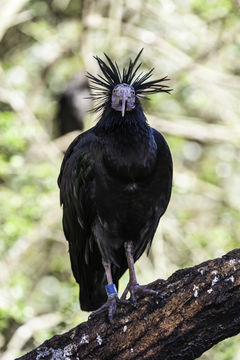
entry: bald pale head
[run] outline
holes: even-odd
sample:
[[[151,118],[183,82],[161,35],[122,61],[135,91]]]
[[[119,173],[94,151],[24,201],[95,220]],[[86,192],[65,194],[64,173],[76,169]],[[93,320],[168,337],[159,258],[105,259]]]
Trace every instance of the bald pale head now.
[[[125,114],[125,111],[130,111],[135,108],[135,92],[134,87],[125,83],[123,83],[115,86],[112,92],[112,103],[111,105],[113,109],[117,111],[121,111],[122,115],[123,118]]]

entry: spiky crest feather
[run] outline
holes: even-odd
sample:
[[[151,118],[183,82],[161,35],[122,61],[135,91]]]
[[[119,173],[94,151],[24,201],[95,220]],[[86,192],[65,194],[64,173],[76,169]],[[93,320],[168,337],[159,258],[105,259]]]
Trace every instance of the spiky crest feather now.
[[[114,64],[108,55],[104,53],[107,60],[108,64],[103,61],[102,59],[97,56],[93,57],[97,60],[97,62],[104,76],[100,75],[95,76],[87,72],[87,76],[90,81],[91,98],[97,102],[96,106],[91,111],[100,111],[106,104],[110,102],[113,88],[119,84],[124,83],[134,86],[136,97],[148,99],[145,95],[157,93],[162,92],[170,93],[171,89],[166,85],[162,84],[162,82],[170,80],[166,76],[160,79],[147,81],[152,75],[154,68],[146,73],[142,72],[138,74],[137,73],[142,64],[142,63],[137,64],[140,57],[142,53],[143,49],[141,49],[137,56],[133,61],[130,58],[129,64],[127,68],[123,68],[122,74],[121,74],[117,63]]]

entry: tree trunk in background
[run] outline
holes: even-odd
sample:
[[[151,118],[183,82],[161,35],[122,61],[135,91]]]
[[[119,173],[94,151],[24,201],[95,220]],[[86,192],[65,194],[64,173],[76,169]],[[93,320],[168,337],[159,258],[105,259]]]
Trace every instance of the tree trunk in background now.
[[[154,359],[175,360],[179,359],[190,360],[195,359],[215,344],[228,337],[235,335],[240,332],[240,249],[235,249],[221,258],[214,259],[193,267],[177,271],[167,280],[158,280],[151,284],[151,288],[160,291],[164,296],[164,300],[153,297],[140,298],[136,309],[129,305],[119,305],[112,323],[108,322],[104,316],[100,316],[81,324],[62,335],[58,335],[46,341],[36,349],[18,359],[20,360],[77,359],[102,359],[106,360],[117,359]]]

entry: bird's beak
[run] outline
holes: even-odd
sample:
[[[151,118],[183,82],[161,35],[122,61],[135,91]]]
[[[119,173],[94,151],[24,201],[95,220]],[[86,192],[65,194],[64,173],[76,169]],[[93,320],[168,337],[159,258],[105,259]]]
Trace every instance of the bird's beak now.
[[[123,92],[122,97],[122,110],[121,108],[122,117],[124,117],[125,113],[126,100],[126,96],[125,92]]]
[[[135,92],[133,87],[127,84],[123,83],[115,86],[112,92],[112,96],[111,99],[112,100],[111,107],[115,110],[121,112],[122,118],[125,116],[126,111],[131,111],[134,107],[135,109]]]

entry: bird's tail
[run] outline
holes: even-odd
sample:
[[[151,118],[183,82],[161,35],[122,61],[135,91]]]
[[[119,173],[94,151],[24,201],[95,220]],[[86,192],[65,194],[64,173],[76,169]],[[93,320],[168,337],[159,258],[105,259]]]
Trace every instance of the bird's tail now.
[[[105,273],[103,267],[97,269],[93,269],[86,265],[86,269],[82,269],[82,274],[80,282],[80,290],[79,294],[80,306],[82,310],[87,311],[93,311],[97,309],[106,302],[107,296],[105,291],[106,279]]]
[[[79,295],[80,305],[81,309],[85,311],[92,311],[96,310],[101,306],[107,301],[107,296],[105,288],[107,284],[107,280],[104,268],[102,264],[102,256],[97,246],[94,249],[94,256],[89,256],[88,263],[84,262],[81,262],[81,267],[78,272],[79,276],[77,280],[80,286],[80,291]],[[118,281],[127,268],[127,263],[126,258],[124,255],[124,248],[118,249],[118,253],[120,261],[119,264],[112,264],[111,270],[113,282],[118,290]]]
[[[107,280],[104,268],[101,261],[97,263],[95,260],[94,269],[93,266],[84,265],[85,269],[82,268],[81,274],[82,274],[80,281],[80,290],[79,294],[80,306],[82,310],[87,311],[92,311],[96,310],[104,304],[107,300],[107,296],[105,288],[107,284]],[[116,286],[118,291],[118,283],[120,278],[126,269],[126,267],[122,268],[117,267],[113,264],[112,269],[113,282]]]

